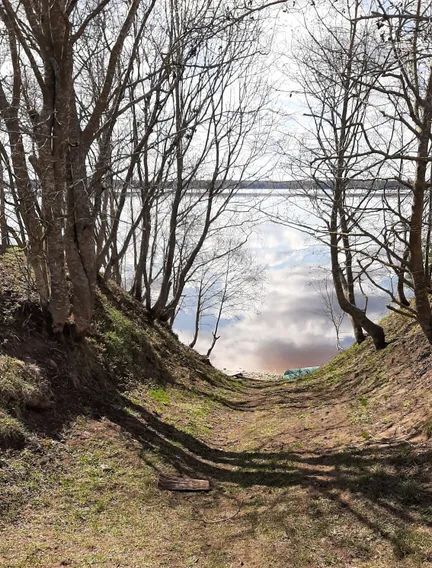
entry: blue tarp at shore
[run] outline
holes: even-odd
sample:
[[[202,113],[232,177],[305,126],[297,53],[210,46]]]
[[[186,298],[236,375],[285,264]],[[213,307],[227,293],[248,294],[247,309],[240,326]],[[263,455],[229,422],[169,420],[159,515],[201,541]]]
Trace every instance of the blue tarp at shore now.
[[[318,369],[320,368],[316,366],[314,367],[294,368],[286,370],[283,375],[283,378],[289,380],[295,380],[302,377],[312,373]]]

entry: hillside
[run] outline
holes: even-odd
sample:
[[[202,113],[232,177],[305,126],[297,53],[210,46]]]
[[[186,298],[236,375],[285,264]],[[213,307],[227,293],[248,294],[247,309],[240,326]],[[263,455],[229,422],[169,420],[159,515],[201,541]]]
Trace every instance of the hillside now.
[[[202,357],[180,343],[170,331],[149,321],[143,309],[113,286],[100,288],[95,329],[86,342],[61,344],[48,333],[30,281],[13,249],[1,259],[0,286],[0,446],[0,567],[50,567],[71,566],[199,568],[403,567],[432,567],[432,474],[430,437],[432,433],[432,360],[430,348],[415,324],[392,314],[383,321],[390,343],[384,351],[375,352],[368,341],[345,351],[313,375],[295,383],[228,378],[210,366]],[[209,493],[169,493],[156,488],[159,472],[210,478],[213,487]]]

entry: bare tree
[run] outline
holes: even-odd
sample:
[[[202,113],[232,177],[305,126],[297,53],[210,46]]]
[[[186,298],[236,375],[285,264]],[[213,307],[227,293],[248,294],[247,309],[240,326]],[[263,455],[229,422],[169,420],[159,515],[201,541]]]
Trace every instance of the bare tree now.
[[[194,276],[190,283],[195,292],[193,298],[195,302],[194,311],[194,330],[190,347],[195,347],[203,327],[211,328],[211,339],[210,344],[206,352],[206,357],[210,356],[217,342],[220,338],[220,329],[223,319],[232,319],[238,317],[245,310],[250,310],[257,306],[264,279],[264,268],[255,261],[246,248],[247,240],[226,239],[222,238],[219,242],[218,250],[219,254],[211,253],[200,258],[200,262],[194,271]]]
[[[363,132],[372,84],[357,80],[370,74],[369,65],[371,45],[368,27],[360,23],[358,16],[361,4],[359,0],[348,0],[341,8],[335,7],[333,11],[337,21],[335,25],[326,23],[317,10],[317,18],[307,31],[307,39],[297,51],[296,61],[299,67],[299,83],[304,94],[308,110],[306,115],[310,121],[309,137],[303,137],[296,167],[315,183],[305,186],[305,195],[312,205],[321,228],[310,228],[318,238],[329,246],[332,278],[338,303],[342,310],[349,315],[352,321],[355,338],[358,343],[364,340],[364,330],[371,336],[378,350],[386,346],[383,328],[366,316],[366,307],[360,309],[356,300],[356,289],[362,272],[357,262],[357,275],[355,271],[355,228],[362,213],[362,199],[353,206],[353,191],[356,179],[363,179],[377,172],[377,164],[362,152]]]
[[[256,16],[269,6],[284,5],[282,0],[244,2],[168,0],[132,0],[127,4],[102,0],[90,2],[31,0],[0,0],[0,47],[7,71],[0,84],[0,152],[5,169],[0,196],[2,247],[12,238],[25,249],[42,303],[49,313],[54,333],[62,336],[66,325],[80,338],[90,329],[94,307],[96,278],[99,272],[130,288],[135,297],[143,301],[152,317],[171,323],[208,243],[224,230],[245,224],[231,207],[240,183],[265,145],[265,136],[257,136],[267,91],[259,71],[260,23]],[[11,196],[14,221],[6,223],[6,194]]]
[[[379,243],[385,250],[390,259],[397,258],[401,267],[400,280],[413,288],[416,306],[407,306],[406,298],[401,297],[401,303],[408,315],[414,314],[428,340],[432,343],[432,311],[429,298],[430,288],[430,265],[428,255],[430,236],[430,221],[428,199],[430,191],[430,177],[429,173],[432,111],[432,69],[430,24],[432,15],[430,2],[408,0],[388,6],[378,1],[368,17],[374,20],[383,33],[381,39],[389,53],[384,65],[378,62],[376,70],[377,79],[373,88],[387,103],[381,112],[406,132],[407,141],[396,148],[380,147],[368,139],[370,150],[384,158],[388,163],[397,162],[403,164],[395,178],[407,189],[407,203],[393,212],[397,220],[398,230],[393,230],[394,239],[403,243],[402,252],[391,246],[392,240],[381,239]],[[409,278],[405,278],[405,271],[409,272]]]
[[[339,352],[343,349],[341,339],[341,330],[345,317],[345,313],[340,308],[335,297],[334,287],[332,282],[330,282],[329,278],[326,274],[323,279],[320,279],[316,286],[316,288],[322,301],[323,306],[322,310],[325,316],[331,323],[335,331],[336,341],[336,347]]]
[[[85,334],[89,327],[92,317],[96,279],[94,220],[92,213],[91,190],[87,174],[87,160],[93,144],[105,126],[104,119],[130,77],[131,61],[127,62],[119,86],[117,70],[132,23],[139,16],[144,24],[152,11],[156,0],[150,0],[144,11],[139,11],[140,2],[135,0],[126,9],[103,2],[95,4],[34,2],[26,1],[14,5],[8,0],[2,0],[0,7],[0,16],[6,34],[13,76],[0,87],[0,110],[9,138],[9,145],[19,199],[20,213],[27,231],[29,256],[35,275],[42,302],[49,306],[54,332],[61,334],[70,314],[78,337]],[[101,79],[88,97],[81,83],[81,76],[85,76],[85,67],[79,65],[78,53],[88,53],[87,47],[94,48],[89,39],[91,33],[101,36],[100,18],[103,13],[110,21],[110,46],[104,45],[106,57]],[[70,306],[67,271],[71,286],[72,302]],[[35,186],[40,187],[40,208]],[[27,145],[33,149],[30,153],[26,151]]]
[[[104,225],[105,241],[99,248],[99,260],[108,278],[119,271],[119,263],[134,264],[131,292],[144,302],[149,312],[156,320],[171,321],[205,244],[217,233],[239,223],[238,217],[230,208],[245,173],[262,150],[266,138],[256,137],[258,122],[267,92],[257,70],[257,39],[260,28],[257,22],[243,19],[234,25],[220,27],[220,21],[226,17],[223,4],[214,9],[206,1],[192,7],[188,2],[168,2],[158,14],[162,24],[154,30],[154,51],[137,55],[138,76],[143,77],[143,85],[130,90],[130,158],[118,156],[119,172],[115,173],[112,190],[117,200],[115,215],[109,228]],[[112,152],[112,162],[116,151],[125,150],[124,138]],[[132,193],[134,197],[130,203],[126,197]],[[113,247],[118,245],[118,250],[113,255]],[[166,52],[162,52],[160,45],[166,46]]]

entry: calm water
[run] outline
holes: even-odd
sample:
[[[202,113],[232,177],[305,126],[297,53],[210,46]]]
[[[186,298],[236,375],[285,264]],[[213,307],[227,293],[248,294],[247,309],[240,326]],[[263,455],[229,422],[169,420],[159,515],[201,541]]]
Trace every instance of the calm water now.
[[[265,268],[265,280],[252,305],[231,317],[223,319],[219,332],[220,337],[212,354],[212,361],[215,366],[233,371],[244,370],[258,370],[281,371],[291,367],[313,366],[322,364],[337,352],[335,330],[326,312],[322,296],[323,285],[328,275],[329,256],[326,246],[317,242],[313,237],[293,228],[277,224],[267,219],[253,227],[247,246],[250,252]],[[192,298],[176,319],[175,330],[185,343],[189,343],[193,335],[194,318]],[[202,352],[206,352],[211,340],[212,315],[204,319],[199,341],[195,347]],[[368,313],[375,318],[384,312],[388,298],[372,294],[368,300]],[[314,222],[309,212],[310,206],[305,198],[296,198],[298,219],[310,224]],[[341,344],[346,347],[352,343],[350,324],[347,318],[341,327]],[[248,196],[238,199],[238,210],[246,209],[252,198]],[[280,200],[272,197],[266,199],[266,205],[271,211],[275,207],[279,208]]]

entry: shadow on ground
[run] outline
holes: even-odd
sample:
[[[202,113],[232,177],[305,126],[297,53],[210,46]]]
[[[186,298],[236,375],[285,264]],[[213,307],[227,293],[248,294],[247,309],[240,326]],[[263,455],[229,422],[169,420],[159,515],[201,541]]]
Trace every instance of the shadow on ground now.
[[[215,488],[224,484],[232,484],[243,489],[280,488],[277,499],[289,499],[289,488],[300,487],[309,491],[315,496],[322,496],[334,502],[350,517],[373,530],[376,535],[389,541],[393,546],[396,554],[401,554],[398,530],[418,523],[428,527],[432,527],[431,459],[432,451],[426,447],[414,447],[407,443],[365,444],[360,447],[346,447],[317,454],[304,451],[232,451],[214,447],[164,421],[144,408],[123,398],[124,409],[108,410],[107,417],[139,442],[143,449],[143,460],[150,450],[162,457],[164,470],[197,477],[205,477],[211,480]]]

